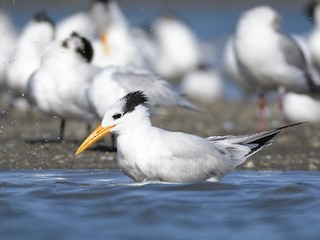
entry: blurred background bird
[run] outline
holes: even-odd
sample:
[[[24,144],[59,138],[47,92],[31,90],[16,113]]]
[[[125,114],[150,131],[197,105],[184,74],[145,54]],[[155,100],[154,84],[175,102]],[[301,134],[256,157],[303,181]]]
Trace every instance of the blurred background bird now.
[[[59,139],[63,139],[63,128],[65,119],[81,119],[86,122],[100,120],[106,108],[117,99],[132,91],[143,90],[150,99],[153,106],[181,106],[204,112],[208,105],[213,108],[216,101],[237,101],[250,102],[255,94],[260,94],[260,108],[265,106],[264,97],[265,93],[275,103],[277,92],[281,93],[279,106],[282,113],[279,119],[271,119],[272,124],[278,121],[280,125],[284,123],[284,118],[294,121],[296,101],[302,102],[302,106],[311,102],[315,102],[320,88],[317,61],[317,34],[319,2],[313,2],[307,5],[308,1],[291,3],[294,8],[284,11],[285,4],[261,1],[244,3],[228,6],[218,2],[204,2],[195,7],[193,3],[188,1],[179,7],[162,2],[144,3],[136,4],[122,1],[104,0],[89,0],[84,3],[73,2],[65,6],[55,5],[51,7],[44,2],[26,8],[35,16],[26,21],[16,12],[20,5],[25,7],[24,3],[15,3],[14,8],[7,7],[7,12],[1,12],[0,21],[3,36],[1,40],[2,64],[0,69],[1,85],[5,91],[0,94],[4,98],[8,91],[17,96],[27,97],[42,112],[62,119]],[[263,111],[260,111],[260,130],[264,129],[267,123],[263,123]],[[311,114],[304,114],[304,120],[317,119]],[[226,7],[224,16],[219,15],[219,8]],[[316,107],[309,107],[311,112],[317,112]],[[295,24],[293,18],[298,21],[304,24]],[[242,110],[234,113],[235,119]],[[305,17],[306,4],[309,15]],[[286,91],[290,92],[286,98]],[[311,101],[302,100],[307,98]]]

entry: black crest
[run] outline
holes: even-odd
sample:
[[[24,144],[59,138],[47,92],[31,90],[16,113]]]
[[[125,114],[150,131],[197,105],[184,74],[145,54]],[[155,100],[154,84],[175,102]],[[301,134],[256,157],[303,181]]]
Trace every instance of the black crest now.
[[[92,46],[90,42],[90,41],[85,38],[81,36],[76,32],[73,32],[71,35],[71,37],[76,37],[80,39],[82,43],[82,46],[77,47],[76,52],[77,52],[84,57],[87,61],[87,62],[91,62],[91,61],[93,57],[94,51]]]
[[[33,16],[33,20],[37,22],[46,22],[50,24],[54,27],[54,21],[53,23],[52,19],[49,18],[45,11],[41,11],[37,13]]]
[[[315,9],[320,2],[319,0],[314,0],[316,1],[313,1],[307,4],[305,10],[306,8],[306,13],[308,17],[311,21],[314,21]]]
[[[125,105],[123,109],[123,114],[131,112],[135,109],[136,106],[141,105],[146,106],[144,107],[149,107],[148,99],[145,94],[141,91],[138,91],[127,94],[124,98],[125,100]]]

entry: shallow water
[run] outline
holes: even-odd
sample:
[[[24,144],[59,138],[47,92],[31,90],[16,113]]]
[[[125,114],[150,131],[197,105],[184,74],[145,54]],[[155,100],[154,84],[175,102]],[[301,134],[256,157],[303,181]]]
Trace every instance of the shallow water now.
[[[111,239],[119,238],[134,239],[211,239],[215,238],[224,239],[319,239],[320,181],[320,172],[252,172],[240,171],[231,173],[218,183],[176,184],[168,184],[154,183],[143,185],[134,184],[131,180],[118,171],[44,170],[35,171],[1,171],[0,189],[0,233],[1,239]]]

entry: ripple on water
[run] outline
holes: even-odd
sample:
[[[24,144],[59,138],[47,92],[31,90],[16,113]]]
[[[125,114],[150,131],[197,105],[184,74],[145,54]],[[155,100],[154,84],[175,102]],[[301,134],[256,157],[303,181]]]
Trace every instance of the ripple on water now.
[[[127,177],[118,171],[102,171],[43,170],[39,171],[1,171],[0,216],[1,225],[0,234],[20,240],[22,236],[32,239],[42,239],[49,234],[60,239],[82,239],[89,238],[94,234],[99,238],[124,238],[133,237],[141,239],[148,239],[152,236],[161,239],[176,236],[183,238],[233,238],[254,239],[258,238],[267,239],[297,239],[304,236],[309,239],[319,234],[318,226],[319,216],[315,210],[320,208],[320,189],[319,172],[233,172],[217,183],[208,182],[189,184],[165,184],[159,183],[135,184]],[[34,228],[42,230],[35,234]]]

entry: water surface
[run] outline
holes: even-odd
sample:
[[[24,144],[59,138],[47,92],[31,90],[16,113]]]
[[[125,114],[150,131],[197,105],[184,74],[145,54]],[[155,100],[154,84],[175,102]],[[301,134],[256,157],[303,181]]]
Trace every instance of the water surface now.
[[[35,171],[1,171],[0,189],[0,231],[1,239],[112,239],[120,238],[131,239],[265,239],[319,239],[320,231],[319,225],[320,195],[320,172],[252,172],[240,171],[231,173],[218,183],[212,183],[206,182],[194,184],[166,184],[156,183],[141,185],[133,183],[128,177],[117,171],[43,170]]]

